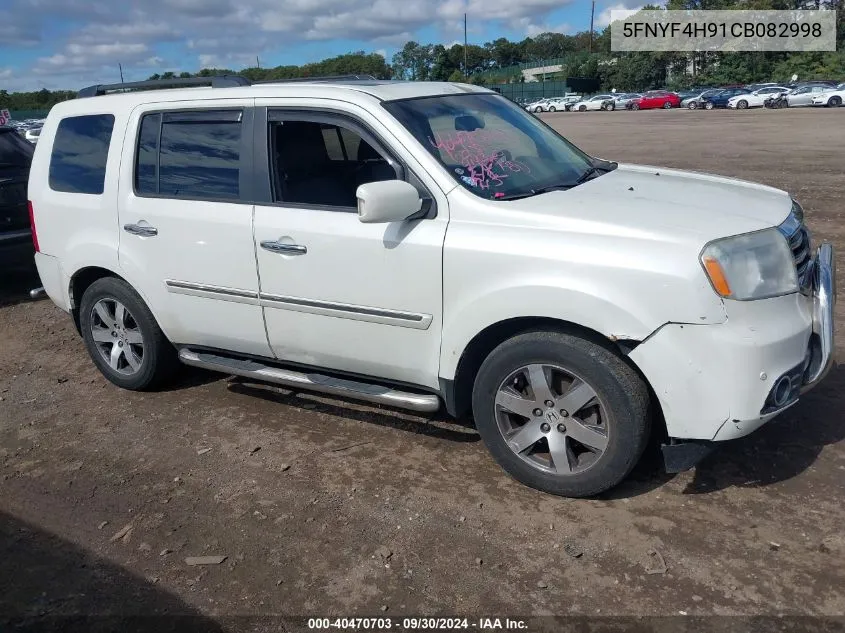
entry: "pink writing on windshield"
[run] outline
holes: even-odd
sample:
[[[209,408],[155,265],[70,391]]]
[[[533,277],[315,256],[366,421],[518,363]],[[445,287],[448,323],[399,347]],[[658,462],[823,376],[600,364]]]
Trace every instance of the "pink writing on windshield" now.
[[[501,146],[509,144],[508,135],[499,130],[487,130],[481,129],[472,131],[460,131],[444,134],[435,134],[435,138],[429,138],[429,142],[440,151],[443,158],[452,164],[459,164],[469,172],[461,178],[471,186],[485,189],[502,186],[510,174],[517,172],[531,173],[529,167],[521,162],[513,159]]]

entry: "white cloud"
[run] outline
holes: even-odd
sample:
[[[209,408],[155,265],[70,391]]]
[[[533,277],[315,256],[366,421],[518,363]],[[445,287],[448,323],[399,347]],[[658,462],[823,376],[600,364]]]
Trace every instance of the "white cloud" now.
[[[135,80],[165,67],[164,59],[193,59],[198,66],[176,68],[193,71],[207,64],[235,68],[253,64],[257,54],[263,60],[273,52],[296,44],[340,39],[367,42],[372,49],[393,49],[414,38],[421,28],[434,27],[443,39],[462,39],[464,13],[468,14],[468,26],[471,33],[483,33],[491,24],[513,28],[518,24],[526,34],[547,31],[569,31],[568,25],[548,25],[549,14],[574,0],[130,0],[122,3],[93,3],[88,0],[7,0],[0,11],[0,46],[23,46],[36,44],[43,38],[46,21],[64,20],[68,25],[83,24],[54,41],[40,42],[45,52],[27,68],[15,68],[13,89],[43,81],[54,88],[69,88],[108,80],[121,62]]]
[[[608,7],[601,11],[595,18],[595,27],[599,29],[604,28],[610,25],[612,20],[612,12],[619,11],[616,15],[616,19],[622,19],[626,18],[642,9],[644,5],[629,7],[623,3],[619,3]]]
[[[13,74],[12,70],[7,68],[8,69],[0,69],[0,80],[3,80],[12,78]]]

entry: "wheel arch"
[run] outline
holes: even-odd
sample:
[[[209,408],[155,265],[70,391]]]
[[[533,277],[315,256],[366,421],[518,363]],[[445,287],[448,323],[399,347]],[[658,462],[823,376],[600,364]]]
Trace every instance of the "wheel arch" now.
[[[100,279],[110,277],[118,279],[124,282],[137,293],[153,315],[160,329],[164,332],[166,337],[170,339],[155,308],[141,290],[123,275],[109,268],[96,265],[89,265],[80,268],[70,276],[68,288],[68,295],[70,311],[75,327],[80,332],[79,308],[83,294],[92,284]]]
[[[500,344],[516,335],[531,331],[551,331],[569,334],[588,340],[609,350],[624,359],[642,376],[641,370],[626,357],[641,341],[625,338],[610,338],[593,329],[574,322],[548,317],[522,316],[502,320],[487,326],[475,335],[466,345],[460,355],[453,379],[440,377],[441,389],[447,411],[453,416],[458,418],[467,414],[471,407],[472,388],[477,374],[485,358]],[[643,376],[644,381],[649,384],[647,379]]]

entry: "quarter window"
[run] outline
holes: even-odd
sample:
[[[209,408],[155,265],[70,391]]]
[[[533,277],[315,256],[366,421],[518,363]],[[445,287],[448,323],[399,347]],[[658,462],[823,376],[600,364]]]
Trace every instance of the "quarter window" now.
[[[221,111],[181,112],[148,114],[142,118],[139,134],[135,178],[136,190],[139,195],[158,195],[177,198],[202,199],[238,199],[240,195],[240,175],[242,116],[240,111]]]
[[[49,170],[49,185],[53,191],[99,195],[103,193],[109,147],[114,124],[114,115],[89,115],[65,118],[59,123],[53,144]]]

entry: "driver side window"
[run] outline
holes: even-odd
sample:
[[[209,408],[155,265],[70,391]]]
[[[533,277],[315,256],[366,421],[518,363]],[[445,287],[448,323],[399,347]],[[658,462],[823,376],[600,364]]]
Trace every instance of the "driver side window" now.
[[[391,161],[357,132],[341,123],[287,119],[269,122],[269,144],[274,201],[320,206],[356,208],[357,202],[356,192],[359,185],[372,182],[397,179],[397,174]]]

